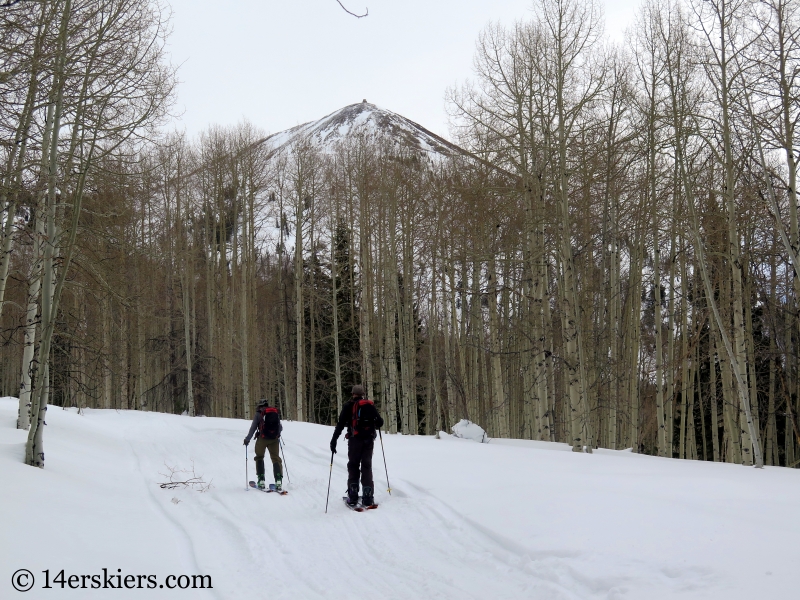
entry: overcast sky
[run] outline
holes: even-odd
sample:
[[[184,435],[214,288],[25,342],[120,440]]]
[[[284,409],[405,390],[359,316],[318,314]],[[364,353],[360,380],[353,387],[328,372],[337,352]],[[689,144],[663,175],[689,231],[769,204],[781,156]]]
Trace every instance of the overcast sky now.
[[[370,16],[358,20],[344,13],[335,0],[237,0],[230,2],[203,0],[167,0],[173,11],[173,32],[168,43],[175,64],[180,66],[177,111],[183,114],[175,125],[193,136],[211,124],[231,125],[246,119],[270,134],[320,117],[363,99],[407,117],[445,137],[449,137],[444,99],[445,88],[471,77],[474,46],[478,34],[491,20],[507,24],[531,16],[531,0],[341,0],[352,12],[362,12],[368,7]],[[606,31],[612,39],[620,39],[638,4],[638,0],[601,0],[605,10]]]

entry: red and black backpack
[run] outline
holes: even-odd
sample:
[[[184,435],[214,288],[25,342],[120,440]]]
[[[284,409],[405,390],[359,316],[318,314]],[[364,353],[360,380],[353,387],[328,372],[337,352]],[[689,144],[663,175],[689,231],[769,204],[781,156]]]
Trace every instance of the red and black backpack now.
[[[378,413],[374,407],[374,401],[367,399],[353,400],[353,408],[351,426],[353,436],[360,435],[365,435],[374,437],[375,433],[375,415]]]
[[[274,439],[279,437],[281,428],[280,421],[280,417],[278,409],[274,407],[263,407],[258,409],[261,419],[258,428],[258,437],[269,439]]]

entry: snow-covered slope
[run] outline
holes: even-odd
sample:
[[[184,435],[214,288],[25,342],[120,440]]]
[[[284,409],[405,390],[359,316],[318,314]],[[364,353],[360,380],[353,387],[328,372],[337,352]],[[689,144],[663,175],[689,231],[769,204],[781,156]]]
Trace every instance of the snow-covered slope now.
[[[337,143],[358,131],[377,136],[384,136],[409,148],[419,151],[447,156],[464,152],[459,147],[410,120],[393,112],[378,107],[364,100],[360,103],[349,105],[334,112],[316,121],[309,122],[269,136],[265,140],[273,152],[277,153],[300,140],[306,140],[323,150],[331,150]]]
[[[90,410],[83,415],[53,407],[48,410],[45,471],[21,465],[25,432],[15,430],[16,400],[1,399],[0,404],[0,598],[142,598],[429,599],[717,599],[792,598],[797,592],[796,544],[800,534],[796,503],[800,493],[800,471],[767,467],[761,471],[734,465],[669,460],[610,451],[574,455],[566,445],[512,440],[479,443],[462,439],[383,435],[393,494],[389,496],[378,445],[375,464],[378,510],[357,514],[346,509],[341,500],[346,475],[344,451],[335,455],[328,514],[324,512],[329,470],[331,427],[291,422],[284,424],[285,456],[291,481],[287,497],[245,490],[245,421],[145,413]],[[214,590],[120,590],[42,589],[43,572],[103,576],[102,568],[116,575],[152,575],[159,586],[171,575],[211,575]],[[168,466],[192,468],[214,487],[205,492],[160,489]],[[31,591],[21,596],[11,588],[12,573],[28,568],[38,580]]]

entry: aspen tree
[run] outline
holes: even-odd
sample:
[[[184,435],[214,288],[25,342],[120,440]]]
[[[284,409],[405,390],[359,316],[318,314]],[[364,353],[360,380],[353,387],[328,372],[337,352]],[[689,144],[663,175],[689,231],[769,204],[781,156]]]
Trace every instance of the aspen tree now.
[[[724,177],[723,192],[728,228],[728,252],[731,272],[733,325],[733,353],[731,364],[736,373],[736,379],[739,383],[747,381],[747,357],[745,345],[745,328],[742,301],[743,292],[741,255],[735,203],[736,185],[736,168],[734,163],[731,124],[732,84],[737,78],[735,57],[743,50],[736,45],[741,42],[737,27],[745,3],[726,0],[713,0],[694,8],[711,54],[709,70],[721,112],[721,133],[723,145],[722,164]],[[759,440],[753,439],[758,430],[744,426],[741,430],[742,457],[745,465],[751,465]],[[752,417],[749,413],[746,418],[749,422]]]
[[[15,117],[13,136],[15,143],[11,144],[0,181],[0,206],[5,212],[5,223],[2,233],[2,258],[0,262],[0,317],[3,312],[14,234],[13,229],[23,187],[23,178],[28,152],[30,133],[33,124],[37,98],[44,76],[42,63],[44,59],[46,37],[48,26],[54,18],[54,11],[57,7],[48,3],[40,3],[39,9],[34,5],[33,10],[27,15],[34,23],[17,24],[15,18],[3,19],[2,28],[25,32],[26,26],[35,24],[31,31],[35,29],[31,43],[30,57],[17,67],[17,73],[20,77],[27,71],[27,83],[24,102]],[[45,124],[43,147],[47,148],[52,122],[52,113]],[[7,58],[3,67],[8,70],[11,57],[25,55],[8,51],[3,53]]]
[[[730,341],[715,301],[700,234],[693,190],[686,168],[683,144],[685,133],[681,112],[685,104],[685,98],[681,96],[684,92],[678,88],[682,83],[677,80],[681,72],[680,60],[684,58],[681,53],[681,23],[663,23],[661,33],[671,51],[666,60],[671,100],[671,109],[675,134],[675,152],[680,171],[680,177],[690,209],[695,246],[708,301],[717,324],[720,337],[731,365],[740,402],[745,415],[746,426],[731,434],[735,436],[741,436],[741,442],[751,444],[756,467],[761,468],[763,464],[759,441],[751,415],[749,397],[740,354],[736,353]],[[734,300],[733,308],[734,312],[741,308],[741,295],[738,300]],[[742,453],[749,457],[750,447],[742,448]],[[735,275],[738,271],[734,268],[734,283],[738,280]],[[735,257],[738,262],[738,241]],[[746,459],[745,464],[753,464]],[[736,327],[736,315],[733,321]],[[741,326],[741,315],[738,322]],[[670,27],[665,31],[664,26]],[[739,288],[741,294],[741,284]]]
[[[660,218],[658,210],[659,198],[657,191],[658,170],[657,163],[657,154],[659,150],[657,138],[660,98],[659,91],[663,68],[661,61],[661,51],[656,34],[659,7],[651,3],[646,3],[642,9],[637,30],[637,44],[644,52],[635,52],[638,75],[644,96],[644,106],[639,108],[646,120],[646,168],[647,194],[649,209],[649,220],[652,243],[652,261],[653,267],[652,286],[654,298],[655,356],[655,371],[657,434],[658,452],[660,456],[672,456],[668,448],[667,427],[672,427],[665,417],[663,340],[661,283]]]

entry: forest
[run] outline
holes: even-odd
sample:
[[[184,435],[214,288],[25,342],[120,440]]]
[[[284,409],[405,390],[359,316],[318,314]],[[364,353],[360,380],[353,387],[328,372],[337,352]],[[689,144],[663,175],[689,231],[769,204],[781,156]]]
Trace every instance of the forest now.
[[[254,125],[211,126],[194,138],[169,128],[178,75],[166,56],[169,16],[156,0],[30,0],[0,7],[0,393],[19,398],[18,428],[28,429],[27,463],[44,466],[44,422],[47,406],[138,410],[250,419],[260,397],[278,404],[285,419],[332,424],[355,383],[363,383],[393,434],[434,435],[467,418],[495,437],[564,442],[578,453],[607,448],[685,459],[793,467],[800,465],[800,298],[796,128],[800,110],[800,10],[795,0],[643,0],[622,44],[608,40],[597,0],[537,0],[525,21],[487,25],[476,42],[473,78],[445,92],[455,147],[449,152],[423,152],[382,131],[358,126],[332,146],[301,139],[278,149]]]

